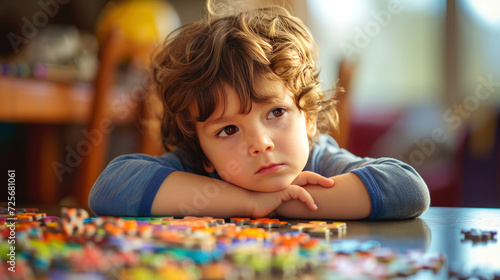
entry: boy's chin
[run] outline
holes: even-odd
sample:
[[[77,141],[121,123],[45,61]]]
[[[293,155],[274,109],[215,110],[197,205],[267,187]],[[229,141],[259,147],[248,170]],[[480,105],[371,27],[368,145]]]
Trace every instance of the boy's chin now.
[[[251,191],[262,192],[276,192],[281,191],[290,185],[291,184],[271,184],[273,185],[265,186],[240,186],[240,187]]]

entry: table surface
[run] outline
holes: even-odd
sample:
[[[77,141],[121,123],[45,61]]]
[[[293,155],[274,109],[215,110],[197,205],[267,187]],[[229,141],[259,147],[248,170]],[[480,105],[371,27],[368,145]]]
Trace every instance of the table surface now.
[[[334,242],[338,239],[358,240],[362,241],[373,240],[380,242],[380,246],[396,249],[401,252],[411,249],[418,249],[432,255],[442,253],[446,254],[447,262],[436,276],[430,271],[422,271],[410,279],[448,279],[448,272],[451,267],[469,275],[475,270],[479,270],[483,273],[491,272],[500,273],[500,244],[497,239],[481,243],[474,243],[468,240],[463,240],[462,230],[479,229],[500,231],[500,209],[482,208],[432,207],[420,217],[415,219],[392,221],[347,221],[347,233],[341,237],[334,235],[330,236],[330,241]],[[60,207],[43,207],[38,207],[40,212],[58,216],[60,212]],[[290,220],[291,225],[304,220]]]
[[[478,229],[485,230],[495,230],[500,233],[500,209],[444,207],[432,207],[417,219],[398,221],[347,221],[347,232],[343,239],[371,240],[379,241],[383,247],[396,248],[402,252],[408,249],[420,249],[430,254],[446,253],[447,262],[436,278],[441,279],[447,279],[448,268],[457,269],[468,274],[478,269],[483,273],[488,272],[500,273],[500,244],[497,240],[481,243],[474,243],[469,240],[463,240],[462,230]],[[420,275],[423,279],[427,277]]]

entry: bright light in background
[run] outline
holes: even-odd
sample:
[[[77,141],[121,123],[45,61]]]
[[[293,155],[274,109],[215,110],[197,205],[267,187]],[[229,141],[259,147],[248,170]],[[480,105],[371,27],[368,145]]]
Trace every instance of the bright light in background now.
[[[333,77],[337,75],[337,64],[341,57],[342,53],[339,46],[343,42],[351,41],[354,33],[353,29],[357,26],[361,24],[366,17],[367,10],[373,6],[372,0],[351,0],[347,1],[341,0],[307,0],[307,8],[310,13],[310,27],[314,37],[320,49],[320,54],[318,63],[321,68],[320,78],[325,84],[325,90],[332,87],[331,83]]]
[[[474,12],[476,17],[480,20],[484,21],[488,24],[495,24],[500,23],[500,1],[496,0],[466,0],[465,2],[468,7]]]
[[[360,8],[365,4],[366,6],[366,1],[360,0],[352,0],[348,1],[340,0],[308,0],[307,3],[312,14],[318,18],[325,19],[330,20],[328,21],[344,24],[351,24],[357,21],[360,14]]]
[[[363,23],[369,15],[367,12],[374,8],[372,0],[351,0],[347,1],[341,0],[307,0],[307,7],[311,14],[312,30],[316,41],[324,48],[334,49],[338,47],[339,42],[343,42],[351,39],[355,27]]]
[[[356,62],[356,76],[353,80],[352,91],[354,96],[353,101],[357,106],[371,108],[374,102],[380,107],[388,108],[392,107],[397,108],[407,106],[419,102],[433,102],[439,97],[435,92],[441,92],[441,66],[443,21],[446,1],[438,0],[307,0],[307,6],[310,16],[311,31],[319,46],[320,55],[318,63],[321,68],[320,79],[325,85],[325,90],[331,85],[330,81],[338,74],[338,63],[345,58]],[[414,92],[415,94],[402,95],[401,92]],[[384,71],[379,71],[383,67]]]

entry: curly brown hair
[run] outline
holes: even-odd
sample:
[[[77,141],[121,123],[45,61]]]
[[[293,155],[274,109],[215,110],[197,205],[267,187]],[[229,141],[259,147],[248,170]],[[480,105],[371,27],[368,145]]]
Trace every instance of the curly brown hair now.
[[[167,151],[177,148],[182,149],[191,168],[201,174],[205,172],[203,167],[208,161],[199,143],[195,128],[195,122],[202,122],[209,118],[219,105],[226,103],[224,84],[234,87],[241,102],[241,114],[248,113],[251,109],[252,102],[266,102],[272,100],[272,96],[263,96],[253,88],[256,75],[264,75],[273,80],[283,81],[293,94],[296,105],[304,112],[308,121],[316,121],[318,132],[326,133],[337,127],[338,114],[335,107],[334,94],[326,99],[326,93],[320,90],[318,78],[319,71],[316,65],[317,48],[310,32],[300,19],[293,17],[284,7],[272,6],[239,12],[229,15],[216,15],[208,2],[209,14],[207,18],[184,26],[171,33],[153,56],[151,66],[152,86],[162,106],[161,121],[161,132],[162,142]]]

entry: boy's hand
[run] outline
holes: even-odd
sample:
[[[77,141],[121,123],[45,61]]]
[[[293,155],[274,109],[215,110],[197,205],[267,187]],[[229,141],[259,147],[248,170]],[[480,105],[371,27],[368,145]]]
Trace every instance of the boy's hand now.
[[[334,184],[334,180],[331,178],[327,178],[316,173],[308,171],[303,171],[298,175],[292,183],[294,185],[302,186],[311,185],[316,185],[324,187],[332,187]]]
[[[272,212],[284,202],[290,200],[297,199],[306,204],[308,208],[314,211],[318,209],[312,197],[303,187],[307,185],[315,185],[328,188],[334,185],[334,179],[324,177],[316,173],[308,171],[303,171],[294,180],[291,185],[280,191],[271,193],[253,192],[252,195],[253,202],[254,208],[253,206],[252,216],[257,217],[266,216]]]
[[[298,199],[307,205],[309,209],[314,211],[318,209],[312,197],[305,189],[300,186],[296,185],[290,185],[290,186],[280,191],[271,193],[253,192],[252,196],[254,207],[253,206],[252,216],[257,217],[262,217],[267,215],[274,211],[278,207],[284,202],[294,199]]]

